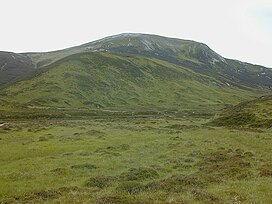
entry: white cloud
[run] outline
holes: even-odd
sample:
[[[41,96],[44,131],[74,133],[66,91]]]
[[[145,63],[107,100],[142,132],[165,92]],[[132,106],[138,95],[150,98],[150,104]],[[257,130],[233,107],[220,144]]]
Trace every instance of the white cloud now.
[[[205,43],[225,57],[238,59],[254,63],[261,64],[272,67],[272,59],[269,52],[272,46],[272,27],[271,22],[272,2],[268,0],[207,0],[203,1],[199,0],[171,0],[167,1],[143,0],[134,1],[124,0],[117,0],[113,1],[107,0],[48,0],[44,1],[30,0],[1,0],[0,25],[1,25],[0,38],[0,50],[6,50],[19,52],[26,51],[44,51],[64,48],[84,43],[110,35],[125,32],[136,32],[151,33],[173,37],[197,40]]]

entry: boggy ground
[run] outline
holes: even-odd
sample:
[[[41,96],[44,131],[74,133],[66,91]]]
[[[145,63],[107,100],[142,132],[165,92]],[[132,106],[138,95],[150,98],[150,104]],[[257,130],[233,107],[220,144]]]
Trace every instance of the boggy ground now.
[[[94,203],[99,204],[110,203],[114,204],[129,203],[221,203],[271,203],[272,191],[272,160],[271,156],[272,134],[272,129],[230,129],[205,126],[206,120],[194,118],[108,118],[104,117],[100,119],[78,120],[46,120],[36,121],[32,120],[11,122],[0,127],[0,203]]]

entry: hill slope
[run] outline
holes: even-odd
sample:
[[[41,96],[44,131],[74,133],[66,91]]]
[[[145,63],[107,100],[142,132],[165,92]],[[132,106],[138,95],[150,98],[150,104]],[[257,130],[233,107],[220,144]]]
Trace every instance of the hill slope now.
[[[112,52],[122,54],[130,54],[160,59],[162,60],[189,68],[194,71],[205,75],[215,77],[219,80],[231,85],[243,85],[253,87],[264,86],[268,88],[272,88],[272,71],[262,66],[254,65],[234,60],[224,58],[212,50],[205,44],[193,41],[170,38],[155,35],[139,34],[134,34],[128,33],[126,34],[121,34],[104,38],[103,39],[67,49],[48,53],[31,53],[26,55],[32,59],[34,64],[38,67],[52,63],[62,58],[73,54],[85,52]]]
[[[8,53],[0,61],[4,66],[0,80],[1,106],[40,107],[88,108],[99,107],[153,107],[173,109],[218,109],[230,104],[237,103],[260,95],[269,92],[272,86],[272,71],[267,68],[224,58],[212,50],[205,44],[193,41],[169,38],[154,35],[138,34],[120,34],[68,49],[45,53],[28,53],[20,54]],[[8,65],[16,64],[14,67],[4,65],[8,58]],[[7,77],[12,73],[12,77]]]
[[[227,109],[222,113],[219,116],[214,122],[216,125],[231,126],[262,127],[271,128],[272,126],[272,95],[268,95],[270,96],[263,96],[255,100],[244,102],[233,107]]]
[[[58,107],[75,107],[79,108],[88,107],[155,107],[181,109],[194,108],[205,108],[209,107],[218,108],[222,107],[227,104],[241,101],[257,95],[256,90],[247,88],[231,87],[222,82],[210,77],[196,73],[187,68],[173,64],[160,60],[137,56],[131,56],[121,55],[104,52],[98,53],[87,53],[72,55],[50,65],[45,72],[1,91],[1,98],[6,104],[19,106]]]
[[[189,68],[194,71],[205,75],[214,77],[219,80],[227,84],[237,86],[239,85],[252,87],[256,88],[261,87],[272,88],[272,70],[265,67],[228,59],[224,58],[212,50],[205,44],[193,41],[170,38],[155,35],[139,34],[132,34],[128,33],[108,37],[79,46],[57,51],[42,53],[28,53],[16,54],[19,56],[25,59],[18,62],[18,60],[9,57],[9,64],[16,64],[17,69],[5,69],[5,72],[1,72],[0,86],[11,80],[16,83],[15,79],[19,76],[19,80],[29,73],[29,71],[33,71],[33,68],[40,69],[70,55],[81,53],[98,52],[107,52],[142,56],[160,59],[174,64]],[[7,61],[0,57],[0,64],[4,65]],[[11,71],[15,77],[10,78],[9,75]]]
[[[9,52],[0,52],[0,85],[6,85],[9,83],[10,83],[16,79],[16,78],[29,72],[34,66],[32,63],[32,62],[31,58],[22,54],[18,54]]]

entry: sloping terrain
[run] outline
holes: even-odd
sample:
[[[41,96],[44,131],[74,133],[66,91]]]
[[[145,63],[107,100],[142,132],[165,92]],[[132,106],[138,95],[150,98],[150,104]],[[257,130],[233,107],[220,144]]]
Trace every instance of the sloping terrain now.
[[[271,91],[271,71],[266,68],[223,58],[203,44],[194,42],[148,35],[130,34],[121,34],[73,48],[49,53],[34,53],[20,54],[24,60],[19,60],[15,77],[0,89],[0,203],[55,203],[136,204],[140,203],[161,204],[188,204],[271,203],[272,179],[272,162],[271,157],[272,129],[255,129],[246,127],[271,127],[272,96],[258,97]],[[226,109],[213,124],[235,126],[231,128],[210,126],[211,117],[221,108],[253,98],[257,99]],[[11,53],[4,59],[16,60],[15,54]],[[7,70],[0,75],[4,80],[11,67]],[[20,69],[25,62],[25,69]],[[236,128],[242,126],[246,128]]]
[[[27,73],[31,70],[32,70],[34,66],[30,57],[28,57],[22,54],[18,54],[9,52],[0,52],[0,86],[2,85],[6,85],[11,82],[15,80],[18,77]]]
[[[82,108],[143,107],[149,107],[173,109],[219,109],[227,105],[241,102],[269,92],[272,86],[272,71],[267,68],[224,58],[212,50],[205,44],[193,41],[176,39],[153,35],[139,34],[120,34],[68,49],[45,53],[29,53],[19,54],[7,53],[4,58],[0,58],[2,70],[0,84],[5,85],[0,91],[1,96],[0,101],[1,107],[11,106],[28,107]],[[9,60],[6,66],[7,59]]]
[[[123,54],[130,54],[160,59],[172,63],[186,67],[203,74],[214,77],[221,81],[231,86],[239,84],[254,87],[264,86],[268,88],[272,88],[272,73],[270,69],[260,66],[224,58],[212,50],[205,44],[193,41],[170,38],[155,35],[139,34],[121,34],[104,38],[103,39],[66,49],[51,52],[39,53],[24,53],[20,54],[21,58],[24,57],[27,61],[31,60],[30,64],[27,66],[28,70],[34,66],[38,69],[51,64],[63,58],[77,53],[94,52],[111,52]],[[15,76],[24,76],[27,72],[17,71]],[[0,57],[0,64],[4,65],[7,62]],[[9,79],[5,76],[9,73],[1,73],[2,78]],[[16,67],[25,67],[25,65],[21,65]],[[0,86],[3,82],[0,79]],[[15,61],[10,63],[16,63],[16,59]]]
[[[226,109],[218,118],[214,121],[215,124],[225,126],[252,127],[271,128],[272,126],[272,95],[268,95],[270,96],[263,96],[255,100],[244,102],[231,108]]]
[[[71,107],[82,108],[87,107],[91,108],[112,107],[153,107],[177,109],[212,108],[222,108],[225,104],[230,104],[253,97],[257,95],[256,90],[247,88],[231,87],[222,82],[210,77],[196,73],[187,68],[169,63],[161,60],[142,57],[121,55],[104,52],[99,53],[97,52],[72,55],[48,66],[45,72],[1,91],[1,99],[10,105],[21,106],[25,107],[29,106],[36,107]]]
[[[139,34],[134,34],[128,33],[126,34],[121,34],[104,38],[103,39],[67,49],[48,53],[30,53],[26,55],[31,57],[34,63],[38,67],[42,67],[58,60],[62,58],[76,53],[89,52],[112,52],[124,54],[130,54],[160,59],[168,62],[186,67],[202,74],[214,77],[223,82],[230,85],[244,85],[254,87],[264,86],[268,88],[272,88],[272,71],[262,66],[254,65],[234,60],[224,58],[215,52],[206,45],[195,41],[170,38],[155,35]]]

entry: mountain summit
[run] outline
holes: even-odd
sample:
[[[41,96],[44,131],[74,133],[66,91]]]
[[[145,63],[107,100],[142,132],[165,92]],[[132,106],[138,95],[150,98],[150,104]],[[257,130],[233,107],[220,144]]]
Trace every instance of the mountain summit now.
[[[9,53],[0,58],[0,67],[7,67],[1,70],[0,84],[2,87],[0,91],[2,104],[12,104],[16,106],[55,107],[72,107],[76,108],[89,107],[134,107],[138,106],[145,107],[172,108],[180,109],[185,108],[191,108],[220,107],[254,97],[268,92],[272,86],[272,71],[265,67],[224,58],[212,50],[205,44],[193,41],[170,38],[154,35],[126,33],[108,37],[78,46],[58,51],[43,53],[25,53],[19,54]]]
[[[126,34],[121,34],[104,38],[104,39],[89,43],[83,45],[84,48],[91,51],[108,51],[122,53],[126,54],[128,53],[135,54],[139,54],[147,56],[156,56],[157,58],[173,60],[179,58],[187,59],[189,61],[195,61],[196,58],[201,62],[206,63],[225,62],[224,58],[219,55],[213,51],[205,44],[187,40],[183,40],[153,35],[141,34],[132,34],[128,33]]]

